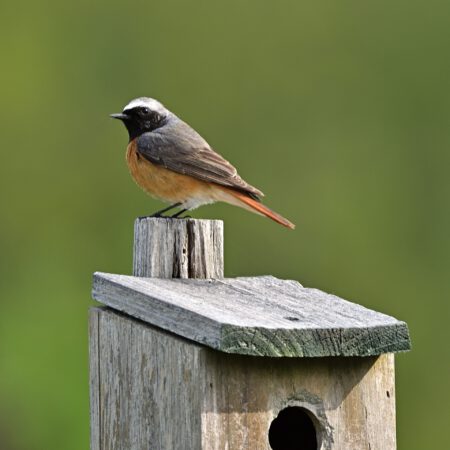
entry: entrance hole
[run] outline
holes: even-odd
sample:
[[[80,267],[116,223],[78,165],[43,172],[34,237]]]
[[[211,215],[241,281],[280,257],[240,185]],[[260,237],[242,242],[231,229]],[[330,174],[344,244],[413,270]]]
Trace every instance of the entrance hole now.
[[[318,450],[318,444],[316,430],[310,414],[305,408],[294,406],[281,410],[277,417],[272,422],[269,429],[269,444],[273,450]]]

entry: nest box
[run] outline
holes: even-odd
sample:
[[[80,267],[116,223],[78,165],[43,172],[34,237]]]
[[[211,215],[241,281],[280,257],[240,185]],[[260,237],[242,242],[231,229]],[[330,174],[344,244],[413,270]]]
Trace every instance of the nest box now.
[[[411,348],[406,323],[315,289],[304,287],[296,281],[278,279],[272,276],[223,278],[223,254],[222,221],[143,218],[135,223],[134,276],[99,273],[94,274],[93,297],[107,307],[92,308],[90,318],[91,450],[392,450],[396,448],[395,412],[394,353]]]

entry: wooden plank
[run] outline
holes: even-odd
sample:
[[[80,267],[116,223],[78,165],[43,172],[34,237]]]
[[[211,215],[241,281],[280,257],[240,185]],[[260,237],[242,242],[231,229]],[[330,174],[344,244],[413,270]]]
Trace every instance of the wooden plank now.
[[[108,310],[99,309],[99,375],[96,390],[100,392],[100,408],[92,411],[94,415],[92,423],[99,428],[93,430],[96,437],[99,436],[100,446],[91,449],[108,450],[140,450],[201,449],[201,427],[200,400],[201,392],[195,379],[201,373],[199,355],[201,347],[167,334],[162,331],[155,331],[149,326]]]
[[[206,382],[209,388],[204,390],[202,414],[202,450],[271,450],[268,440],[268,431],[272,422],[285,407],[304,407],[313,418],[318,438],[318,447],[322,450],[396,450],[394,374],[394,359],[392,354],[363,358],[285,358],[281,359],[238,356],[208,351],[206,362]],[[299,439],[293,448],[303,448]]]
[[[301,406],[312,414],[321,450],[392,450],[396,449],[395,424],[394,359],[392,354],[363,358],[265,358],[226,354],[198,345],[126,316],[108,309],[99,308],[92,311],[93,322],[98,324],[98,374],[96,380],[100,403],[92,412],[99,416],[91,422],[100,428],[93,430],[101,443],[95,450],[168,450],[198,449],[205,450],[270,450],[268,433],[272,422],[285,407]]]
[[[367,356],[409,350],[410,343],[407,325],[389,316],[371,310],[315,289],[305,288],[295,281],[278,279],[270,276],[214,280],[188,280],[144,278],[101,273],[95,273],[92,297],[104,304],[166,330],[194,341],[228,353],[268,356],[311,357],[322,356]]]
[[[143,277],[174,278],[222,278],[224,269],[223,256],[223,222],[219,220],[205,220],[156,218],[147,217],[135,219],[134,234],[133,275]]]

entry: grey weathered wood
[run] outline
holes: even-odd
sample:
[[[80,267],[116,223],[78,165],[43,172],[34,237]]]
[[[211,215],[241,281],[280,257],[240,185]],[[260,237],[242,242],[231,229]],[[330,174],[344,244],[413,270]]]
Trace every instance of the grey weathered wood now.
[[[298,282],[267,277],[223,279],[223,243],[221,222],[160,219],[137,219],[135,227],[134,277],[99,273],[94,274],[93,297],[116,310],[96,308],[90,311],[91,450],[269,450],[268,429],[283,407],[300,406],[308,410],[313,418],[319,439],[319,450],[395,450],[394,352],[410,349],[407,325],[395,319],[314,289],[303,288]],[[300,356],[322,356],[322,358],[297,358]],[[294,358],[273,358],[269,356],[294,356]],[[178,279],[174,278],[221,278],[217,279]]]
[[[223,278],[223,222],[219,220],[175,219],[147,217],[136,219],[134,229],[133,275],[143,277],[174,278]]]
[[[224,354],[196,344],[107,309],[91,309],[91,355],[98,355],[98,374],[91,378],[91,389],[99,392],[99,404],[91,404],[92,423],[97,425],[93,450],[270,450],[268,431],[271,423],[282,409],[288,406],[302,406],[312,413],[320,441],[319,450],[392,450],[396,448],[395,425],[394,359],[392,354],[363,358],[264,358]]]
[[[305,288],[295,281],[278,279],[270,276],[214,280],[153,279],[101,273],[96,273],[94,277],[93,296],[99,302],[176,334],[224,352],[250,355],[304,357],[343,356],[367,356],[409,350],[410,343],[407,325],[389,316],[368,309],[315,289]]]
[[[202,394],[196,383],[196,378],[200,373],[199,346],[172,336],[167,336],[163,331],[155,331],[135,321],[107,310],[92,308],[91,313],[92,320],[98,323],[97,337],[89,341],[93,355],[98,350],[99,360],[98,365],[99,375],[91,380],[91,391],[99,392],[100,408],[91,403],[91,421],[94,437],[92,449],[99,450],[178,450],[191,449],[196,450],[201,448],[201,415],[199,414]]]

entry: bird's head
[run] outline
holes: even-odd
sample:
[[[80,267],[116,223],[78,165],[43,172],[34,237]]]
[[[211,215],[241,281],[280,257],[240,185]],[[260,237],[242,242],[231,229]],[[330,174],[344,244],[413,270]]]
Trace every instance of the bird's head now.
[[[162,126],[165,122],[170,113],[159,101],[146,97],[140,97],[131,101],[126,105],[121,113],[111,114],[111,117],[122,121],[128,130],[130,141],[142,134],[146,132],[150,132]]]

